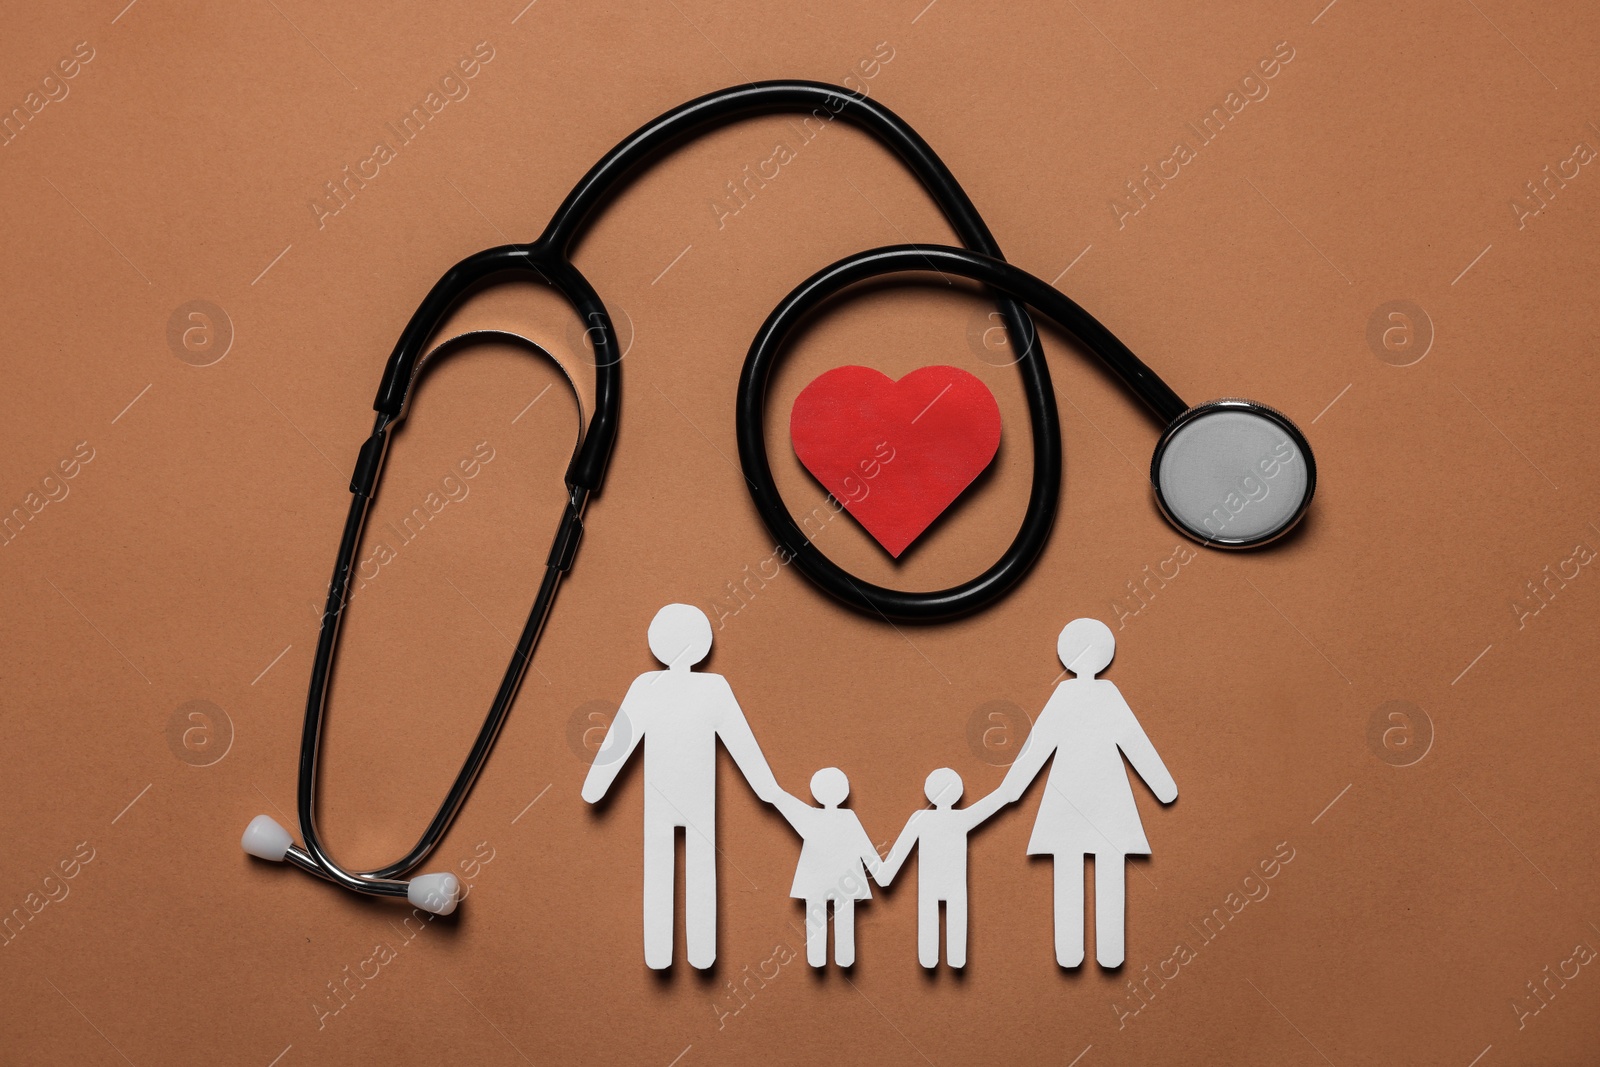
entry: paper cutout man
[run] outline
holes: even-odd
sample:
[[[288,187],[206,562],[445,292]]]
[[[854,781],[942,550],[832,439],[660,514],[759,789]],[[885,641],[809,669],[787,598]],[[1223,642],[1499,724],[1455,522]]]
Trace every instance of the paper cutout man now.
[[[882,861],[854,811],[838,807],[849,794],[849,780],[839,768],[821,768],[811,779],[811,792],[822,808],[813,807],[782,791],[773,802],[804,841],[790,895],[805,901],[807,961],[815,969],[825,966],[829,903],[833,909],[834,961],[840,967],[852,967],[855,957],[853,916],[855,901],[871,899],[866,871],[876,871]]]
[[[1018,800],[1051,756],[1055,756],[1028,848],[1029,855],[1049,854],[1055,857],[1055,941],[1059,966],[1078,967],[1084,958],[1084,855],[1095,856],[1096,959],[1103,968],[1120,966],[1124,958],[1125,855],[1150,853],[1122,760],[1123,754],[1164,805],[1177,799],[1177,785],[1113,682],[1095,677],[1113,658],[1116,642],[1110,629],[1096,619],[1080,618],[1066,625],[1058,639],[1057,652],[1064,667],[1076,676],[1060,683],[1035,722],[1017,758],[998,789],[1010,803]]]
[[[958,773],[948,767],[932,771],[925,781],[925,795],[934,808],[913,812],[877,875],[880,885],[887,886],[908,857],[913,846],[918,847],[918,959],[923,967],[933,969],[938,963],[939,927],[938,904],[946,904],[946,961],[951,968],[964,968],[967,942],[967,835],[1008,801],[1001,789],[964,809],[953,808],[965,789]]]
[[[670,604],[658,611],[647,632],[650,652],[669,669],[642,674],[632,684],[606,734],[582,788],[583,799],[593,804],[602,798],[637,746],[645,742],[644,859],[643,894],[645,961],[651,969],[666,969],[672,964],[676,828],[685,827],[685,927],[688,963],[699,969],[711,968],[716,956],[716,887],[715,800],[716,744],[719,738],[758,797],[770,804],[782,793],[726,680],[721,675],[690,670],[710,653],[712,628],[703,611],[690,605]]]

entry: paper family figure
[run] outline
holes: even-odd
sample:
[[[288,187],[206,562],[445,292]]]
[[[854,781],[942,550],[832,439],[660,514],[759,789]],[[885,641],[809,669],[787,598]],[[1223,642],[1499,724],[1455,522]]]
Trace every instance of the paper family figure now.
[[[854,901],[870,899],[867,871],[877,872],[881,859],[853,810],[838,807],[849,794],[849,782],[843,771],[833,767],[820,769],[810,780],[811,793],[822,807],[813,807],[782,791],[773,802],[804,841],[790,895],[805,901],[807,962],[813,967],[825,967],[829,904],[833,911],[834,961],[840,968],[854,965]]]
[[[1075,676],[1058,684],[997,791],[1009,802],[1017,801],[1053,754],[1054,759],[1027,850],[1030,855],[1046,854],[1054,856],[1056,958],[1061,967],[1077,967],[1084,957],[1084,856],[1095,856],[1096,959],[1102,967],[1118,967],[1124,960],[1125,856],[1151,853],[1123,764],[1123,754],[1163,804],[1176,800],[1177,785],[1114,683],[1095,677],[1112,661],[1116,642],[1109,628],[1097,620],[1080,617],[1061,630],[1056,649],[1063,666]]]
[[[849,796],[849,780],[837,767],[822,768],[810,781],[816,808],[781,790],[725,678],[691,669],[709,654],[713,633],[705,613],[690,605],[669,604],[657,613],[648,629],[649,650],[668,669],[643,673],[632,683],[586,777],[581,794],[590,804],[601,800],[636,748],[645,745],[643,918],[646,965],[657,970],[672,966],[676,830],[685,829],[685,922],[688,962],[700,970],[713,966],[716,953],[715,779],[717,742],[721,742],[758,798],[777,807],[804,841],[790,895],[806,902],[808,963],[825,967],[829,909],[833,916],[835,964],[854,965],[854,903],[871,898],[868,874],[887,887],[916,847],[918,851],[918,959],[928,969],[938,965],[939,904],[945,904],[947,964],[965,966],[967,935],[967,847],[969,834],[1003,805],[1018,802],[1047,762],[1052,762],[1027,852],[1054,857],[1055,949],[1059,966],[1078,967],[1084,958],[1086,856],[1095,857],[1096,958],[1102,967],[1118,967],[1124,959],[1125,856],[1150,854],[1123,761],[1128,761],[1163,804],[1176,800],[1177,785],[1114,683],[1097,677],[1112,661],[1116,642],[1109,628],[1095,619],[1075,619],[1060,632],[1056,652],[1073,677],[1058,684],[997,790],[966,808],[955,808],[964,788],[957,772],[943,767],[928,775],[924,792],[932,807],[913,814],[883,861],[854,812],[839,805]]]
[[[718,674],[691,671],[711,651],[712,625],[700,608],[670,603],[658,612],[647,630],[650,651],[668,670],[643,673],[633,682],[612,722],[582,787],[582,798],[593,804],[601,799],[639,744],[645,747],[643,916],[646,966],[657,970],[672,965],[676,828],[685,828],[685,927],[688,962],[697,969],[711,968],[716,956],[715,748],[719,739],[757,796],[770,804],[782,793],[726,680]]]
[[[967,835],[1007,801],[999,790],[963,810],[953,807],[964,791],[961,777],[953,769],[941,768],[931,773],[925,781],[925,794],[932,807],[912,814],[877,875],[880,885],[888,886],[915,846],[918,850],[918,958],[923,968],[937,967],[939,939],[939,903],[946,904],[946,962],[953,968],[965,967],[967,935]]]

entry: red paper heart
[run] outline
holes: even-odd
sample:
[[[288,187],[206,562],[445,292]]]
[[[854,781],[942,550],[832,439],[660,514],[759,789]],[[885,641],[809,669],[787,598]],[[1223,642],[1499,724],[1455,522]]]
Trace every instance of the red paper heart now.
[[[820,375],[798,395],[791,413],[791,441],[800,461],[892,556],[898,558],[992,461],[1000,444],[1000,411],[989,389],[971,373],[948,365],[923,367],[896,381],[876,369],[845,365]]]

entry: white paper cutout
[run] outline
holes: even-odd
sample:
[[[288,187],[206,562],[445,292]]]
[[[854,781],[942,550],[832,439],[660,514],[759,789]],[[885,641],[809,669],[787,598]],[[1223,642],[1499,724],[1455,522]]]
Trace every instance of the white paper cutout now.
[[[1096,959],[1104,969],[1124,962],[1125,856],[1150,853],[1122,758],[1126,758],[1164,805],[1176,800],[1177,785],[1114,683],[1096,677],[1112,661],[1116,642],[1110,629],[1096,619],[1075,619],[1061,631],[1056,648],[1062,663],[1075,677],[1058,684],[998,789],[967,808],[955,808],[965,788],[955,770],[940,767],[927,777],[924,791],[932,807],[913,813],[885,859],[881,859],[853,810],[838,806],[849,796],[849,781],[838,767],[822,768],[810,780],[816,808],[780,788],[725,678],[691,669],[710,653],[713,629],[703,611],[690,605],[669,603],[656,614],[647,632],[650,651],[669,669],[644,673],[631,684],[585,779],[581,794],[589,804],[600,801],[637,747],[645,743],[643,919],[646,965],[662,970],[672,966],[676,829],[685,828],[685,921],[688,963],[702,970],[714,965],[716,952],[715,770],[719,739],[759,799],[776,806],[804,841],[790,895],[806,902],[807,963],[825,967],[828,915],[833,914],[835,964],[849,968],[855,961],[855,901],[871,899],[868,875],[887,887],[916,847],[918,854],[918,960],[927,969],[938,964],[939,904],[945,904],[946,963],[955,969],[966,966],[968,834],[1005,805],[1018,802],[1048,761],[1052,763],[1027,851],[1055,859],[1055,947],[1059,966],[1079,967],[1084,958],[1085,857],[1095,856]]]
[[[926,777],[925,795],[934,808],[913,812],[876,876],[880,885],[887,886],[902,866],[914,846],[918,848],[918,960],[925,969],[937,967],[939,938],[939,903],[945,903],[946,939],[946,963],[955,969],[965,967],[967,935],[967,835],[1008,801],[1001,789],[964,809],[953,808],[965,789],[958,773],[949,768],[939,768]]]
[[[828,911],[832,906],[834,931],[834,961],[841,968],[854,965],[854,901],[871,899],[867,871],[876,872],[882,860],[853,810],[837,807],[849,794],[849,782],[843,771],[831,766],[813,774],[810,790],[822,807],[813,807],[781,790],[773,802],[804,841],[790,895],[805,901],[807,962],[814,968],[825,967]]]
[[[719,738],[758,797],[772,804],[782,793],[727,682],[720,674],[691,671],[711,651],[711,622],[698,607],[671,603],[656,613],[647,633],[651,653],[669,669],[644,673],[632,683],[581,788],[584,801],[599,802],[638,745],[645,743],[644,858],[643,899],[645,961],[651,969],[667,969],[672,963],[676,828],[685,827],[685,927],[688,963],[701,970],[712,967],[716,953],[716,885],[715,798],[716,744]]]
[[[1110,663],[1116,647],[1112,631],[1096,619],[1080,618],[1066,625],[1058,639],[1057,651],[1063,665],[1077,677],[1060,682],[1033,726],[1019,754],[996,793],[1015,803],[1053,754],[1054,758],[1027,852],[1055,856],[1055,937],[1057,961],[1061,967],[1079,967],[1084,955],[1084,856],[1095,855],[1096,959],[1102,968],[1118,967],[1124,960],[1124,856],[1150,852],[1122,761],[1123,754],[1164,805],[1176,799],[1177,785],[1114,683],[1094,677]]]

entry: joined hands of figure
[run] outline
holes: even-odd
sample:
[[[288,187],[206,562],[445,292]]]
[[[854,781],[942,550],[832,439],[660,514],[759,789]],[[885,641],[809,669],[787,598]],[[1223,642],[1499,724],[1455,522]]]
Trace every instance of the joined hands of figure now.
[[[796,807],[811,807],[785,790],[780,786],[773,790],[767,790],[765,796],[761,790],[756,791],[759,799],[777,808],[798,834],[800,830],[793,814]]]

